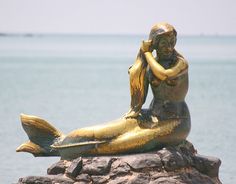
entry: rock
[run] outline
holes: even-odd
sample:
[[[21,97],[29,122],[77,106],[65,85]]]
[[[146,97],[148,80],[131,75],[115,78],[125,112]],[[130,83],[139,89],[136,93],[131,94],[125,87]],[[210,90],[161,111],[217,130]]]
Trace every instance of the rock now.
[[[109,176],[100,175],[102,176],[94,175],[96,176],[92,176],[92,179],[93,183],[100,184],[107,183],[109,179]]]
[[[109,172],[112,162],[115,158],[109,157],[95,157],[91,159],[87,159],[84,163],[83,166],[82,173],[86,173],[92,175],[103,175]]]
[[[127,176],[117,177],[114,179],[110,179],[107,184],[127,184],[128,183],[130,178],[129,175]]]
[[[93,184],[91,183],[100,184],[159,184],[163,183],[172,184],[193,184],[222,184],[218,178],[219,167],[221,163],[218,158],[202,156],[197,154],[192,144],[188,142],[185,142],[177,146],[167,147],[160,150],[147,153],[134,154],[115,156],[102,156],[81,158],[81,157],[71,161],[63,160],[52,165],[48,170],[48,176],[31,176],[19,179],[18,184],[53,184],[60,183],[69,184],[73,183],[78,184]]]
[[[149,184],[180,184],[180,182],[177,182],[179,181],[171,177],[162,177],[160,178],[159,178],[155,180],[150,182]]]
[[[115,176],[122,175],[130,173],[131,169],[129,165],[126,163],[121,162],[120,160],[116,160],[115,163],[114,161],[111,167],[110,176]]]
[[[37,184],[35,183],[40,184],[52,184],[52,180],[48,177],[40,176],[27,176],[29,177],[21,178],[19,179],[18,184],[35,184],[33,183]]]
[[[49,177],[51,178],[52,182],[52,184],[59,184],[57,183],[64,184],[73,184],[74,182],[74,180],[70,178],[69,178],[65,175],[53,175],[55,176],[50,175]]]
[[[78,175],[82,168],[82,158],[80,157],[72,161],[71,165],[66,169],[66,175],[70,176],[68,177],[76,178],[77,174]]]
[[[66,165],[64,160],[60,160],[60,161],[54,164],[47,169],[47,174],[50,175],[54,175],[61,174],[65,173]]]
[[[167,183],[174,184],[178,183],[179,184],[216,184],[220,184],[220,182],[216,182],[211,178],[198,172],[198,171],[193,168],[189,169],[185,169],[181,171],[172,172],[168,173],[158,173],[153,176],[152,177],[150,184],[163,184]]]
[[[126,162],[132,169],[137,170],[143,169],[146,168],[152,168],[156,167],[158,168],[162,168],[162,162],[160,156],[156,154],[150,154],[146,153],[148,154],[139,154],[128,156],[123,157],[121,158],[123,162]]]
[[[135,175],[131,178],[129,180],[127,183],[128,184],[142,184],[149,183],[150,177],[150,176],[144,173],[137,173],[139,174]]]
[[[169,148],[165,148],[157,152],[157,153],[160,157],[164,167],[166,171],[174,171],[174,170],[182,168],[188,166],[188,164],[184,158],[183,159],[182,153],[177,150],[176,148],[172,147],[167,147]]]
[[[91,178],[88,174],[81,174],[76,177],[76,181],[81,182],[85,182],[89,183],[92,179]]]
[[[48,176],[29,176],[24,178],[20,178],[18,182],[18,184],[54,184],[58,183],[63,184],[73,184],[74,182],[73,180],[62,175],[56,175],[54,176],[50,175]]]
[[[192,165],[198,170],[202,173],[203,173],[211,177],[218,177],[219,168],[221,164],[221,163],[220,159],[213,157],[209,157],[197,154],[193,157],[193,163]]]

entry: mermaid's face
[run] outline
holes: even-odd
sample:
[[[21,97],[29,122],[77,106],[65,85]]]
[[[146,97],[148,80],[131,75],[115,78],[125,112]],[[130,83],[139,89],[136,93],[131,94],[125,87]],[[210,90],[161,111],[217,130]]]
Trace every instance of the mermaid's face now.
[[[173,53],[176,42],[176,36],[173,34],[165,34],[167,35],[162,35],[157,44],[157,48],[156,49],[158,54],[163,57],[170,57]]]

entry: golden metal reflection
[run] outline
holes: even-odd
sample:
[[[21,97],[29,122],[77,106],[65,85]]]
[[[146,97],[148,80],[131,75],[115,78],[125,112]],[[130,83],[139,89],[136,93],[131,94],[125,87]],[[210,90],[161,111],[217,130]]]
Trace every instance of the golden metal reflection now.
[[[23,144],[17,149],[18,152],[22,151],[31,153],[36,156],[60,156],[64,158],[72,158],[81,155],[92,155],[115,154],[135,152],[143,152],[160,148],[166,145],[178,144],[186,138],[190,130],[190,116],[185,100],[188,89],[188,62],[174,49],[177,38],[177,33],[172,25],[166,23],[161,23],[155,25],[151,30],[148,41],[143,41],[134,64],[129,70],[130,80],[131,106],[129,111],[124,117],[106,124],[84,128],[73,131],[67,135],[64,135],[50,124],[41,118],[22,114],[21,117],[22,125],[29,137],[30,141]],[[153,95],[153,99],[149,109],[141,109],[145,102],[149,84],[151,87]],[[156,57],[153,56],[153,52],[156,52]]]

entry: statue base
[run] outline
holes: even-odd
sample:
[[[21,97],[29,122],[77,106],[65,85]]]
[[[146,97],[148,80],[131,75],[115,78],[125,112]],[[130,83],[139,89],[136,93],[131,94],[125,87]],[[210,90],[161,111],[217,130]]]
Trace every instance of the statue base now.
[[[219,167],[221,162],[218,158],[202,156],[197,153],[192,144],[187,141],[175,147],[167,147],[160,150],[146,153],[114,156],[80,157],[73,160],[61,160],[48,168],[46,176],[30,176],[19,179],[18,184],[50,184],[57,183],[70,184],[74,183],[79,184],[89,184],[93,183],[98,184],[124,184],[128,183],[137,184],[144,184],[173,183],[184,184],[188,183],[215,184],[221,184],[221,183],[218,177]]]

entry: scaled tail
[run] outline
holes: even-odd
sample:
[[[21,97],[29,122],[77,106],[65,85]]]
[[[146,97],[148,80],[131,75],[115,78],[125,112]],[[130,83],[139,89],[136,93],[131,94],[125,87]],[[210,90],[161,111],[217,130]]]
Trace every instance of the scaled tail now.
[[[32,153],[35,157],[40,156],[59,156],[59,152],[51,147],[51,145],[57,141],[62,137],[63,137],[63,134],[50,124],[46,121],[38,117],[29,115],[21,114],[21,118],[22,126],[29,138],[29,141],[20,145],[16,150],[18,152],[27,152]]]

